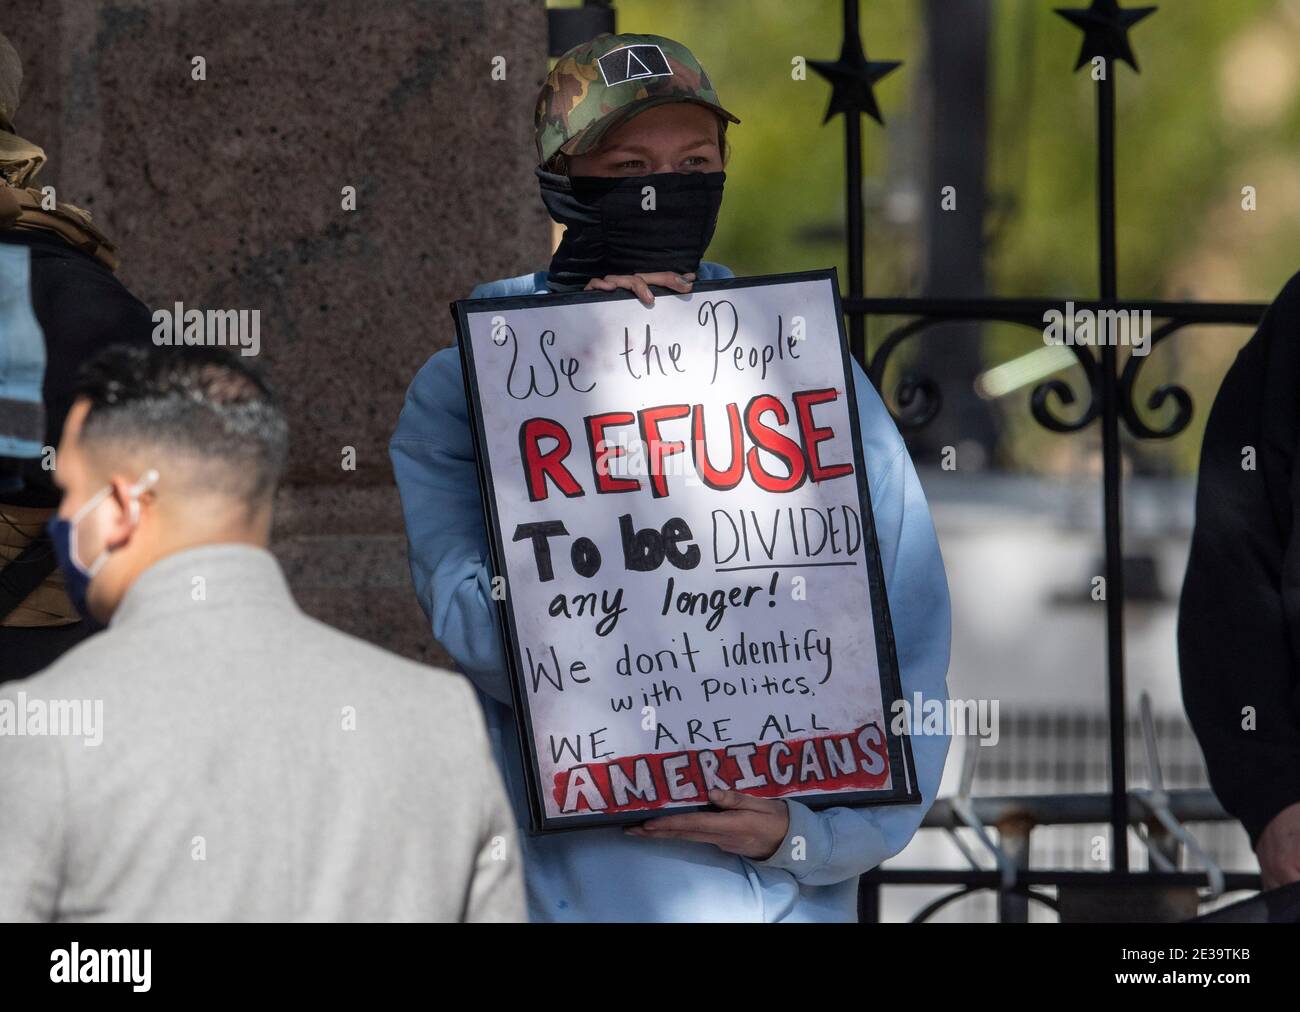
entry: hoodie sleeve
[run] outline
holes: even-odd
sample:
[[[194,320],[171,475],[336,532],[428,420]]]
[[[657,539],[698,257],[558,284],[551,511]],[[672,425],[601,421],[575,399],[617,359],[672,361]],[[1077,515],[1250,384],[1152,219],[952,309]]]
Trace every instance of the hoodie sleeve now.
[[[511,695],[496,603],[492,597],[490,557],[458,349],[450,348],[434,354],[412,381],[389,450],[400,495],[408,540],[410,569],[419,601],[431,624],[433,634],[482,693],[511,706]]]
[[[853,368],[864,446],[868,455],[869,484],[896,643],[903,696],[910,701],[919,692],[924,701],[946,701],[951,632],[948,588],[938,542],[923,492],[910,457],[883,402],[855,361]],[[912,838],[938,793],[949,744],[948,734],[911,735],[921,804],[858,808],[838,807],[814,811],[797,801],[788,801],[790,823],[787,836],[771,858],[753,864],[787,871],[803,884],[814,886],[834,884],[861,875],[902,850]],[[873,451],[884,463],[872,464]]]

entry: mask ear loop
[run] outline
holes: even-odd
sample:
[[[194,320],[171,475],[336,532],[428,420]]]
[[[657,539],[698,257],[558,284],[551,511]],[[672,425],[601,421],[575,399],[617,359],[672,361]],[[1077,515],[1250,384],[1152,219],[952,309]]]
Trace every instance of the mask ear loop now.
[[[112,489],[111,484],[101,489],[83,504],[68,520],[74,527],[106,498],[111,493]]]

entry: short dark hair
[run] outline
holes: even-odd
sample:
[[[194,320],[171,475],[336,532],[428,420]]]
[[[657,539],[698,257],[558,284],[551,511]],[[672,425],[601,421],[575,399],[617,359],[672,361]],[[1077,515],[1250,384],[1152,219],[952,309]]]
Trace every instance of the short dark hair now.
[[[288,449],[288,425],[278,399],[264,379],[240,357],[221,347],[147,347],[114,344],[83,365],[74,388],[74,397],[89,400],[89,410],[82,425],[81,440],[93,444],[112,442],[131,449],[143,448],[177,452],[198,462],[207,490],[223,493],[253,506],[273,494],[285,467]]]

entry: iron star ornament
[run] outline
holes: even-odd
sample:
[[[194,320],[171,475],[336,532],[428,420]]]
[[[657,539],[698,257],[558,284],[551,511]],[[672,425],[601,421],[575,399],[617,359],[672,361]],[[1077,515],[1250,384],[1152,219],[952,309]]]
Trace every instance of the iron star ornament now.
[[[884,122],[873,91],[874,84],[901,65],[901,61],[868,61],[859,37],[854,31],[845,35],[840,55],[837,61],[809,60],[808,64],[831,84],[833,91],[823,125],[838,113],[866,113],[883,126]]]
[[[1127,9],[1121,8],[1116,0],[1094,0],[1088,9],[1056,9],[1056,13],[1084,32],[1084,41],[1074,70],[1078,70],[1097,57],[1105,58],[1108,65],[1115,60],[1126,61],[1135,72],[1140,71],[1128,39],[1128,30],[1157,10],[1155,6]]]

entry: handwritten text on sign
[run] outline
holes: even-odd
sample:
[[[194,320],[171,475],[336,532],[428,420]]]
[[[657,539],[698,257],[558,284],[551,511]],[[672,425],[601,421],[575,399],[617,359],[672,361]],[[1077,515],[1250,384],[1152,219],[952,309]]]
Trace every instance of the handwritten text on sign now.
[[[830,280],[813,279],[657,298],[651,309],[632,299],[469,312],[469,331],[510,608],[546,816],[549,820],[703,804],[709,788],[731,788],[769,797],[893,790],[868,582],[862,513],[839,331]]]

